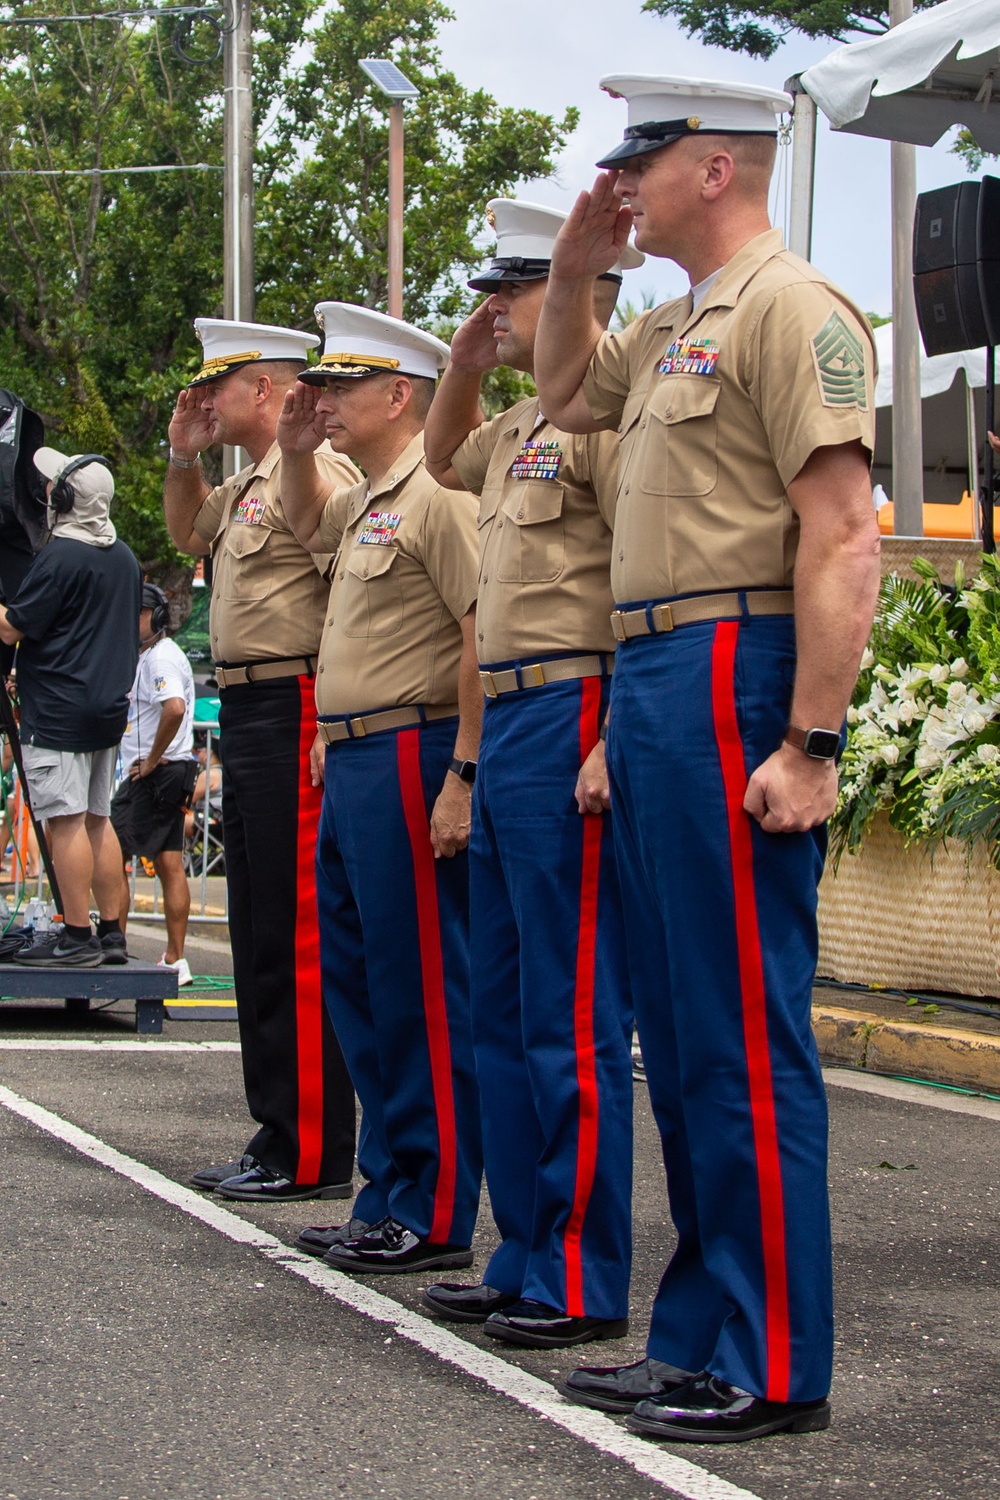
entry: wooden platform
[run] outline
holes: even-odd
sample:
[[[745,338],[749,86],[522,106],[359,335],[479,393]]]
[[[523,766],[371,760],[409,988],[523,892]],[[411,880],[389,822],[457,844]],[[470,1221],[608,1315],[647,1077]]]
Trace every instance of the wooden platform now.
[[[92,1001],[135,1000],[136,1032],[142,1034],[161,1034],[163,1027],[165,1002],[177,998],[177,973],[171,970],[130,958],[126,965],[105,965],[93,968],[58,968],[32,969],[12,962],[0,964],[0,1002],[6,1000],[65,999],[67,1010],[76,1012],[88,1010]]]

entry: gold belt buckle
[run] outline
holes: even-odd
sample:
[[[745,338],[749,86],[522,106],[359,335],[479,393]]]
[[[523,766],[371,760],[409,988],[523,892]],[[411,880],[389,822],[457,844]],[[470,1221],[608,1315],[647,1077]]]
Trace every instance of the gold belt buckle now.
[[[543,664],[532,664],[519,670],[521,688],[544,685],[546,681]]]
[[[366,733],[365,720],[360,717],[348,721],[350,728],[352,738],[360,738],[365,737]]]
[[[625,625],[624,612],[620,610],[616,610],[611,613],[610,620],[613,633],[618,642],[625,642],[628,638]]]
[[[675,628],[670,604],[662,604],[654,607],[652,614],[657,625],[659,633],[669,633]]]
[[[487,697],[493,698],[497,698],[499,695],[494,679],[493,673],[489,671],[480,671],[480,677],[484,692]]]

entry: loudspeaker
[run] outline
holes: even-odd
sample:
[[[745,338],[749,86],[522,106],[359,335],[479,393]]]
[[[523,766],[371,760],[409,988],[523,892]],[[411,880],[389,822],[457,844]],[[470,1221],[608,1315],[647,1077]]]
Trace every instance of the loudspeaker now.
[[[150,628],[155,636],[168,628],[169,622],[169,602],[166,593],[156,585],[144,581],[142,587],[141,608],[152,610]]]
[[[49,502],[56,514],[63,515],[71,511],[76,499],[75,491],[68,481],[70,476],[78,470],[92,463],[98,463],[110,468],[108,461],[103,455],[89,453],[77,457],[65,467],[54,482],[49,497]]]
[[[1000,341],[1000,180],[988,177],[981,182],[964,182],[918,195],[913,236],[914,295],[921,334],[927,355],[955,352]]]

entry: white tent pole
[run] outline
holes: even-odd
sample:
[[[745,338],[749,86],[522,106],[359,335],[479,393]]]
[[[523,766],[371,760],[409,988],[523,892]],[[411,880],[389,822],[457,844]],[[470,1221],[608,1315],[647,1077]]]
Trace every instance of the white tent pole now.
[[[893,415],[892,494],[896,535],[923,536],[923,467],[920,378],[920,345],[912,278],[912,238],[916,199],[916,147],[908,143],[891,142],[893,389]],[[912,0],[890,0],[891,26],[899,25],[913,14]]]
[[[789,250],[807,260],[811,257],[816,140],[816,103],[802,87],[797,78],[793,78],[785,85],[794,95],[789,233]]]

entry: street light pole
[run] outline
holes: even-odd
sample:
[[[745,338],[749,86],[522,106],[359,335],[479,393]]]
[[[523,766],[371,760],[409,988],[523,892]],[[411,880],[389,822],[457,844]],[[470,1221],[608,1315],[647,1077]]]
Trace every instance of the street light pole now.
[[[388,157],[388,232],[387,236],[388,310],[390,316],[403,319],[403,231],[404,209],[404,100],[419,97],[419,91],[390,59],[359,59],[359,65],[368,78],[390,99]]]

